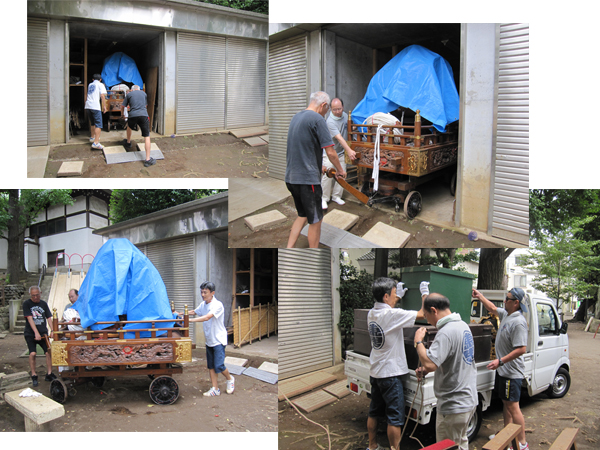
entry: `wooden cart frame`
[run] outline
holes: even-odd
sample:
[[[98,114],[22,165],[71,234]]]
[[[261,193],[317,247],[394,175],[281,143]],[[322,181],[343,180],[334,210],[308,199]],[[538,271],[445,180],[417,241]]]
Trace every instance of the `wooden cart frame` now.
[[[373,164],[378,125],[352,124],[351,112],[348,116],[348,126],[349,146],[358,153],[356,159],[351,162],[359,168],[358,181],[361,191],[369,196],[368,206],[381,202],[394,201],[397,213],[400,209],[400,205],[404,202],[404,212],[409,219],[413,219],[422,209],[421,195],[414,189],[419,185],[445,174],[450,176],[451,193],[454,195],[456,180],[456,168],[458,148],[458,133],[456,123],[450,125],[448,132],[440,133],[431,125],[422,125],[420,111],[416,111],[414,125],[400,125],[382,126],[382,132],[379,137],[380,159],[378,190],[373,192]],[[394,134],[394,129],[400,130],[400,134]]]
[[[98,331],[69,331],[66,327],[75,323],[58,321],[56,308],[53,313],[53,326],[54,340],[51,346],[52,366],[70,366],[67,370],[60,371],[60,378],[53,380],[50,387],[51,398],[63,404],[69,395],[75,395],[74,385],[90,381],[97,387],[102,387],[106,377],[135,376],[149,376],[152,380],[149,390],[150,397],[156,404],[173,404],[179,396],[179,387],[172,375],[184,372],[181,363],[192,361],[192,342],[189,336],[189,317],[187,305],[182,319],[174,319],[143,321],[96,322],[100,325],[109,325],[106,329]],[[146,328],[124,330],[125,325],[130,323],[142,324]],[[180,327],[161,328],[161,324],[167,322],[176,322]],[[135,339],[125,339],[125,333],[134,333]],[[150,338],[140,338],[142,332],[150,332]],[[166,335],[157,336],[158,331],[166,331]],[[77,339],[85,335],[85,340]]]
[[[109,132],[111,128],[111,125],[115,125],[118,123],[123,123],[123,115],[121,111],[121,107],[125,98],[126,91],[120,90],[107,90],[107,132]],[[125,128],[125,125],[122,127]]]

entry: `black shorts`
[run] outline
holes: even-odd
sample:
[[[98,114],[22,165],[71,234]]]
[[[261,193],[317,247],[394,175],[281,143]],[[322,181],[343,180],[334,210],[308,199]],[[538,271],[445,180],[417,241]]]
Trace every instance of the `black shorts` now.
[[[143,137],[149,137],[150,129],[149,118],[146,116],[137,116],[133,117],[128,117],[128,127],[137,132],[139,124],[141,131]]]
[[[35,340],[35,336],[33,335],[26,334],[24,335],[27,345],[28,349],[30,353],[37,353],[37,345],[39,345],[42,349],[44,353],[44,354],[48,352],[48,347],[45,340],[42,335],[42,339],[38,341]]]
[[[314,185],[292,184],[286,183],[287,188],[291,193],[297,210],[298,216],[307,218],[308,224],[313,224],[319,222],[323,219],[323,212],[321,199],[322,195],[322,189],[320,184]]]
[[[511,379],[503,377],[496,373],[495,382],[495,391],[497,396],[504,401],[519,402],[521,393],[522,379]]]

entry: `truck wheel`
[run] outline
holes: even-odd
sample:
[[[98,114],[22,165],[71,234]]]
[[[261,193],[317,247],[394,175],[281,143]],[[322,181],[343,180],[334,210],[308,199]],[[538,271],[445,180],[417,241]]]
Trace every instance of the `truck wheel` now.
[[[475,412],[468,425],[467,429],[467,433],[468,441],[471,442],[476,438],[481,426],[482,422],[482,412],[481,399],[476,408]]]
[[[561,398],[565,396],[569,389],[571,381],[569,372],[564,368],[559,368],[554,378],[553,383],[549,387],[546,393],[550,398]]]

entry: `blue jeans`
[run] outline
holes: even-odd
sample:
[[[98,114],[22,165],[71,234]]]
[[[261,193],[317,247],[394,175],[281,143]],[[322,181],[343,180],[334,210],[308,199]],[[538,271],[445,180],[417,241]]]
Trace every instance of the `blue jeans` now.
[[[404,425],[405,419],[405,410],[403,388],[402,380],[399,376],[384,378],[376,378],[370,377],[371,389],[371,401],[368,416],[376,418],[385,416],[389,425],[398,427]]]
[[[214,369],[216,373],[220,373],[226,370],[226,367],[224,363],[225,355],[225,345],[218,345],[213,347],[206,346],[206,351],[207,363],[208,369]]]

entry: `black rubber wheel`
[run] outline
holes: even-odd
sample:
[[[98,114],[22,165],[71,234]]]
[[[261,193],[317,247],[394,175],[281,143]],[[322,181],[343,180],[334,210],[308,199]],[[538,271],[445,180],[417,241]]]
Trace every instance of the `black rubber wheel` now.
[[[156,404],[167,405],[173,404],[178,398],[179,394],[179,390],[177,382],[171,376],[160,376],[155,378],[150,385],[149,392],[151,398]]]
[[[414,219],[422,209],[422,199],[420,193],[416,191],[411,191],[407,196],[404,203],[404,212],[407,218],[410,220]]]
[[[467,437],[469,442],[472,442],[476,437],[479,431],[482,424],[482,414],[481,397],[480,399],[475,412],[468,425],[467,430]]]
[[[106,379],[106,377],[92,377],[90,380],[93,386],[94,386],[97,388],[101,388],[104,386]]]
[[[68,391],[67,387],[64,382],[60,379],[56,379],[51,381],[50,388],[50,395],[53,400],[59,403],[64,404],[68,397]]]
[[[560,367],[555,375],[553,382],[549,387],[546,393],[550,398],[561,398],[565,396],[568,391],[570,387],[571,380],[569,372],[564,368]]]

